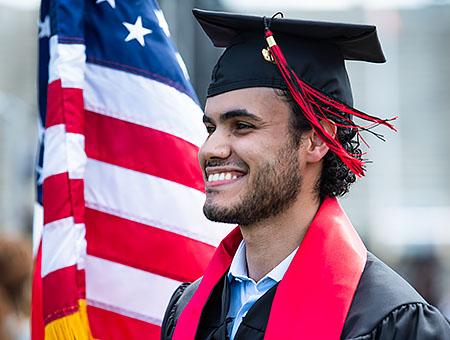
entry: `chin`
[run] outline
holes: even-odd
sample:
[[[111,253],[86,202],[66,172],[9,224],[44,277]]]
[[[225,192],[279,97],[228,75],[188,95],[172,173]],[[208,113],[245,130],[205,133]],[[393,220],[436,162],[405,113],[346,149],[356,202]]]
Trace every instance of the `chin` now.
[[[239,224],[239,216],[236,216],[236,209],[228,205],[224,206],[210,202],[209,203],[207,199],[203,208],[203,212],[207,219],[215,222],[235,224]]]

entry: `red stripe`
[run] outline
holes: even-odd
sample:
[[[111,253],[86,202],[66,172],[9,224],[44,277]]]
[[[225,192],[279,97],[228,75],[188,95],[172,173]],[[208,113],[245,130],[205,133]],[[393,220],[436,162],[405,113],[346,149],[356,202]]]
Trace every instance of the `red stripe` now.
[[[41,240],[36,258],[33,272],[32,289],[31,316],[31,340],[44,340],[45,334],[44,322],[43,313],[42,290],[41,264],[42,254],[42,240]]]
[[[70,132],[84,134],[84,108],[83,93],[81,89],[75,88],[62,88],[61,80],[54,81],[48,85],[48,90],[46,124],[46,128],[59,124],[66,124],[66,132]]]
[[[53,175],[45,179],[43,186],[44,224],[72,216],[74,216],[75,223],[83,223],[84,219],[84,185],[83,180],[77,179],[73,179],[69,180],[67,172],[55,175]]]
[[[86,111],[86,152],[88,157],[169,180],[204,192],[204,183],[198,160],[198,147],[182,139],[160,131],[106,116]]]
[[[97,339],[108,340],[121,340],[125,339],[130,340],[138,340],[142,339],[153,340],[160,340],[161,327],[143,321],[128,317],[112,312],[88,305],[87,308],[88,317],[91,330],[93,337]]]
[[[78,299],[86,299],[86,291],[85,274],[85,270],[83,269],[81,270],[77,270],[77,279],[78,295]]]
[[[44,180],[43,189],[44,222],[44,225],[57,220],[71,216],[71,209],[69,192],[68,185],[68,172],[59,174],[48,177]]]
[[[47,104],[47,109],[45,127],[47,128],[56,125],[60,124],[64,124],[63,112],[62,101],[62,91],[61,80],[59,79],[54,81],[48,85]]]
[[[202,276],[215,250],[213,246],[173,233],[87,208],[85,217],[86,225],[87,253],[92,255],[120,263],[180,281],[192,281]]]
[[[72,266],[63,268],[50,273],[43,278],[43,304],[44,320],[46,325],[52,321],[57,319],[74,313],[78,311],[78,299],[77,274],[76,264]]]
[[[84,180],[80,179],[70,179],[69,181],[71,197],[72,201],[72,211],[74,218],[75,223],[84,223],[85,206],[84,193]]]

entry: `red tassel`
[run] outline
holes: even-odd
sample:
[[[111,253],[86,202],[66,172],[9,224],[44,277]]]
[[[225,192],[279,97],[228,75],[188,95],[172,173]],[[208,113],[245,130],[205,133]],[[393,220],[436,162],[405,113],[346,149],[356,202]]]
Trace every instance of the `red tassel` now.
[[[348,125],[332,122],[335,126],[356,129],[357,134],[368,147],[367,144],[360,134],[359,130],[369,131],[379,138],[383,139],[382,135],[373,132],[369,130],[378,125],[384,125],[395,131],[398,131],[388,122],[397,118],[383,119],[371,116],[355,109],[349,107],[329,97],[318,91],[299,79],[289,66],[282,53],[279,47],[276,43],[270,30],[266,27],[266,38],[271,52],[288,86],[290,92],[295,100],[300,106],[305,116],[310,123],[312,128],[317,134],[326,144],[349,168],[354,173],[359,177],[364,176],[364,168],[365,162],[358,158],[363,154],[353,155],[348,153],[339,142],[334,134],[330,134],[324,129],[319,120],[329,121],[324,112],[325,111],[348,123]],[[338,112],[350,115],[372,122],[371,124],[364,126],[358,126],[349,119],[338,113]],[[337,113],[324,107],[325,106],[330,106],[336,109]],[[318,115],[313,108],[313,105],[319,113]]]

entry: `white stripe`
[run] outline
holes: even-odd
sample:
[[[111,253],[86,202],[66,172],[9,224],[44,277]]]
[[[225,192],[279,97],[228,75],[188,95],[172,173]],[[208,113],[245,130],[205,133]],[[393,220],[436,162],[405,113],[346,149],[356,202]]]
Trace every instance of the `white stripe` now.
[[[44,137],[44,143],[45,148],[44,150],[43,165],[42,176],[44,180],[50,176],[66,172],[68,171],[67,162],[67,156],[65,146],[65,124],[59,124],[50,127],[45,130]]]
[[[68,162],[68,171],[70,179],[83,179],[87,158],[85,151],[85,136],[81,134],[73,133],[66,133],[67,158]]]
[[[86,255],[86,298],[88,304],[158,325],[160,325],[166,308],[173,292],[180,284],[180,282],[144,271],[89,255]]]
[[[50,83],[61,78],[62,88],[82,88],[84,83],[85,59],[86,61],[85,50],[85,45],[81,44],[58,44],[58,35],[54,35],[49,39],[50,47],[49,78],[48,82]]]
[[[204,194],[196,190],[177,183],[146,174],[138,172],[95,160],[88,159],[85,176],[85,200],[88,207],[141,223],[186,236],[216,246],[233,227],[228,224],[211,223],[203,214],[202,209],[204,201]]]
[[[155,129],[177,136],[195,145],[200,146],[206,138],[206,131],[202,122],[203,113],[199,106],[188,96],[172,87],[156,81],[140,76],[88,63],[86,67],[86,81],[84,93],[85,108],[91,111]]]
[[[58,124],[45,129],[44,142],[45,147],[44,152],[43,180],[50,176],[66,172],[68,172],[71,179],[82,179],[84,174],[84,170],[86,162],[86,155],[84,149],[84,143],[85,139],[84,135],[73,133],[66,133],[64,124]]]
[[[43,209],[42,205],[38,202],[35,202],[34,206],[33,225],[33,257],[35,258],[37,254],[41,240],[42,236],[43,228]]]
[[[175,56],[181,68],[186,79],[187,80],[189,81],[190,79],[190,77],[186,66],[182,57],[179,53],[180,52],[175,52]]]
[[[84,224],[75,224],[73,217],[69,217],[49,223],[44,226],[42,242],[42,266],[41,273],[43,277],[52,272],[60,269],[74,265],[80,262],[82,268],[83,266],[83,258],[86,252],[85,229]]]

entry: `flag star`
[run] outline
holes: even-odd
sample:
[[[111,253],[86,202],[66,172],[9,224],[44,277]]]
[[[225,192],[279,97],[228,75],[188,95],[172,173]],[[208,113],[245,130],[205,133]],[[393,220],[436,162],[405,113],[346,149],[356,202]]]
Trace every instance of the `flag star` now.
[[[138,16],[138,17],[135,24],[134,25],[129,23],[123,22],[123,25],[128,29],[129,33],[127,37],[125,38],[125,42],[127,42],[133,39],[135,39],[139,42],[141,46],[145,46],[144,37],[146,35],[152,33],[152,30],[143,27],[142,25],[142,21],[141,16]]]
[[[96,3],[97,4],[101,3],[106,1],[112,8],[115,8],[116,7],[115,0],[97,0]]]
[[[175,56],[186,79],[187,80],[189,80],[189,74],[186,66],[181,56],[178,52],[175,52]]]
[[[42,23],[42,21],[39,21],[38,23],[39,27],[39,31],[38,38],[46,38],[50,37],[51,33],[50,26],[50,19],[49,15],[47,15]]]
[[[170,34],[169,27],[165,19],[163,12],[159,9],[158,9],[154,11],[155,14],[159,23],[159,25],[163,30],[167,37],[170,37]]]

